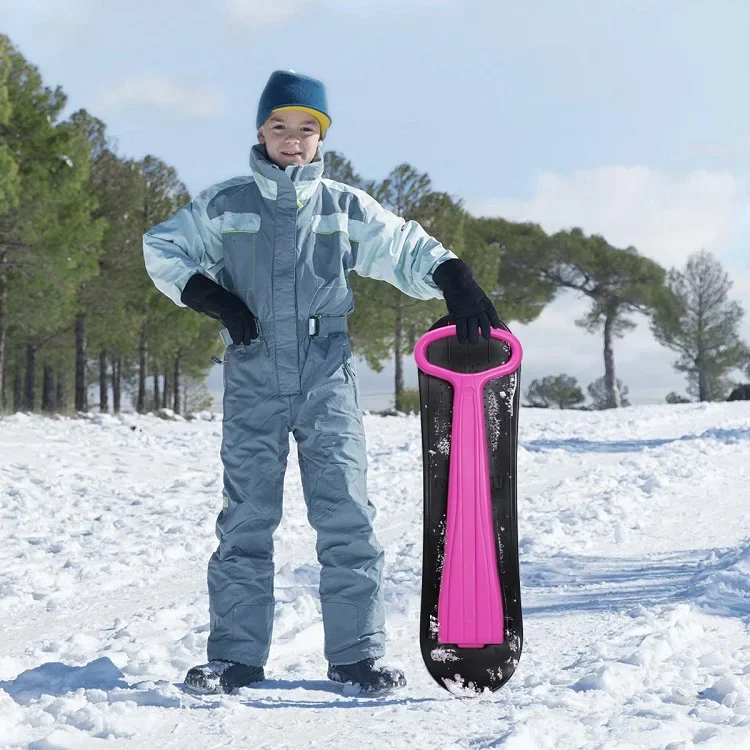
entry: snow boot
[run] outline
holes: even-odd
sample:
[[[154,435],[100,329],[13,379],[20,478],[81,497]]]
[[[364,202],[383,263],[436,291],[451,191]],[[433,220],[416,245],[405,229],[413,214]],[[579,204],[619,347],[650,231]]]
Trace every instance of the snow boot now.
[[[263,667],[251,666],[227,660],[212,660],[205,664],[196,666],[190,669],[185,677],[184,684],[193,691],[208,694],[231,693],[234,689],[246,686],[252,683],[261,681],[265,678]]]
[[[380,695],[406,686],[406,681],[402,671],[394,668],[376,667],[374,658],[366,658],[354,664],[344,665],[329,665],[327,675],[330,680],[346,684],[358,684],[360,688],[360,693],[370,695]]]

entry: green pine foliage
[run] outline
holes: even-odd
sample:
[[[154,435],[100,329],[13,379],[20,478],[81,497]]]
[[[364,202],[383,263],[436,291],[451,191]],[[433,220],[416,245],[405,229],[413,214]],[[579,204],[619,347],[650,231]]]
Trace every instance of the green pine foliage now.
[[[18,165],[13,155],[12,142],[6,130],[10,123],[13,110],[11,103],[8,83],[10,76],[10,56],[11,46],[8,37],[0,35],[0,128],[3,128],[0,132],[0,215],[6,213],[17,204],[19,198],[20,182],[18,171]]]
[[[576,378],[565,374],[554,376],[547,376],[541,379],[536,379],[531,382],[527,390],[527,398],[531,406],[545,408],[555,406],[560,409],[570,409],[581,404],[585,401],[585,397],[578,383]]]
[[[672,405],[683,404],[691,403],[690,399],[672,390],[665,398],[665,402]]]
[[[538,270],[532,259],[549,258],[552,253],[551,239],[537,224],[509,222],[501,218],[476,218],[470,217],[466,245],[474,249],[473,261],[479,270],[478,281],[493,301],[501,318],[507,323],[513,321],[528,323],[537,318],[545,307],[554,297],[558,287]],[[525,258],[528,262],[518,262]]]
[[[10,204],[6,201],[0,217],[0,403],[6,409],[9,401],[8,376],[14,377],[14,405],[25,408],[35,408],[38,381],[37,362],[52,356],[51,351],[70,329],[75,315],[75,299],[78,286],[95,272],[94,257],[102,228],[92,216],[96,198],[86,190],[90,159],[84,138],[72,122],[56,123],[58,116],[65,104],[65,95],[59,87],[53,91],[43,85],[39,72],[16,51],[5,37],[0,42],[4,82],[9,106],[8,116],[0,126],[0,140],[9,147],[17,177],[16,199]],[[22,381],[8,364],[24,362],[23,389],[17,384]]]
[[[221,351],[217,324],[191,312],[187,314],[158,292],[145,271],[142,253],[142,233],[171,214],[190,199],[174,169],[151,155],[137,161],[120,158],[107,135],[105,124],[82,109],[63,122],[58,120],[67,100],[62,89],[45,86],[37,69],[27,61],[6,37],[0,35],[0,409],[63,411],[87,408],[92,385],[99,383],[99,408],[119,410],[128,400],[140,410],[147,410],[145,379],[156,374],[160,406],[168,399],[180,409],[185,401],[179,397],[183,366],[190,375],[204,378],[211,364],[208,357]]]

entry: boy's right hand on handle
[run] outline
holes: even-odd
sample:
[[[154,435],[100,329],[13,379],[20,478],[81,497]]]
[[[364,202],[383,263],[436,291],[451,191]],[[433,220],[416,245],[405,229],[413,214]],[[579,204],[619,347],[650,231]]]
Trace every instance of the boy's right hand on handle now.
[[[433,274],[434,283],[443,291],[448,310],[455,320],[458,343],[470,342],[475,345],[479,340],[478,331],[481,328],[482,338],[489,340],[491,336],[491,327],[500,328],[501,322],[493,304],[475,280],[468,266],[461,259],[453,258],[438,265]]]
[[[235,346],[240,344],[247,345],[259,335],[255,317],[242,300],[205,275],[198,273],[191,277],[185,286],[181,296],[181,301],[187,306],[212,318],[220,321],[227,329]]]

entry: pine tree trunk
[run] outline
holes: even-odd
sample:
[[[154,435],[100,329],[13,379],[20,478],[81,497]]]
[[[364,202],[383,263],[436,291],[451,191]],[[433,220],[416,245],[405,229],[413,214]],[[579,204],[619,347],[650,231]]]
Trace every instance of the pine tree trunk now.
[[[174,392],[174,410],[176,414],[182,414],[181,403],[181,349],[178,349],[174,362],[173,386]]]
[[[155,369],[152,377],[153,381],[153,410],[157,412],[161,405],[161,398],[159,378],[158,370],[158,366],[154,362],[154,367]]]
[[[697,310],[697,351],[695,361],[697,370],[698,388],[698,400],[701,402],[709,401],[709,390],[707,372],[707,363],[705,353],[705,347],[707,316],[707,308],[709,304],[707,291],[702,283],[698,289]],[[708,279],[702,278],[701,281],[705,282]]]
[[[122,357],[118,354],[113,358],[112,365],[112,379],[113,401],[113,410],[115,414],[119,414],[121,410],[121,367]]]
[[[56,409],[61,412],[67,408],[67,398],[64,385],[64,380],[62,375],[58,373],[56,381],[56,393],[55,397]]]
[[[104,348],[100,350],[99,366],[100,406],[100,412],[107,413],[109,409],[108,404],[107,362],[107,354]]]
[[[710,391],[707,370],[703,353],[699,351],[695,361],[696,363],[698,378],[698,397],[699,401],[704,402],[710,401]]]
[[[409,352],[413,352],[416,344],[417,338],[416,325],[411,324],[409,328],[408,342]]]
[[[16,353],[16,358],[14,374],[13,403],[14,412],[24,409],[23,401],[22,378],[23,368],[21,360],[21,349],[19,348]]]
[[[0,393],[0,411],[6,410],[8,406],[7,395],[7,383],[8,379],[7,366],[8,362],[6,357],[3,357],[2,363],[0,366],[1,371],[0,374],[0,384],[1,388]]]
[[[36,369],[36,350],[33,344],[27,344],[26,351],[26,371],[24,401],[24,409],[28,411],[33,411],[35,407],[35,391]]]
[[[395,408],[398,412],[402,410],[401,398],[404,390],[404,381],[402,351],[403,329],[403,323],[402,312],[399,305],[396,312],[396,321],[394,333],[394,354],[395,376]]]
[[[6,267],[6,257],[7,251],[0,251],[0,396],[2,407],[6,407],[6,385],[5,381],[6,373],[5,361],[6,357],[6,313],[8,294]]]
[[[54,389],[54,372],[52,366],[45,363],[43,371],[42,410],[46,412],[53,412],[55,408]]]
[[[87,396],[86,367],[86,330],[85,326],[86,322],[85,315],[79,314],[76,318],[75,328],[76,350],[75,387],[75,407],[76,411],[87,411],[88,407]]]
[[[170,384],[171,382],[169,375],[166,369],[163,375],[163,378],[162,405],[161,403],[162,408],[166,408],[170,402],[171,388]]]
[[[699,401],[703,402],[707,402],[711,400],[710,395],[710,391],[709,387],[708,380],[704,371],[700,371],[699,374]]]
[[[616,320],[616,314],[610,314],[606,316],[604,326],[604,354],[605,376],[604,384],[607,402],[607,408],[621,408],[621,400],[615,370],[613,343],[614,327]]]
[[[145,325],[141,328],[139,348],[138,392],[136,408],[138,413],[146,413],[145,397],[146,393],[146,369],[147,349]]]

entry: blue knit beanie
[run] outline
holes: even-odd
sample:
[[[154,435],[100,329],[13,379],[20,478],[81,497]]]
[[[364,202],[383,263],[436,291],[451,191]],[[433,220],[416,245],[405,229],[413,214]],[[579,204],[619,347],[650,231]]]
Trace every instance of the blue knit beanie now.
[[[328,110],[326,91],[323,83],[313,78],[296,73],[291,71],[276,71],[271,75],[260,97],[257,115],[257,128],[261,127],[275,109],[291,108],[308,112],[319,121],[321,129],[321,138],[325,137],[326,132],[331,123],[331,119]]]

